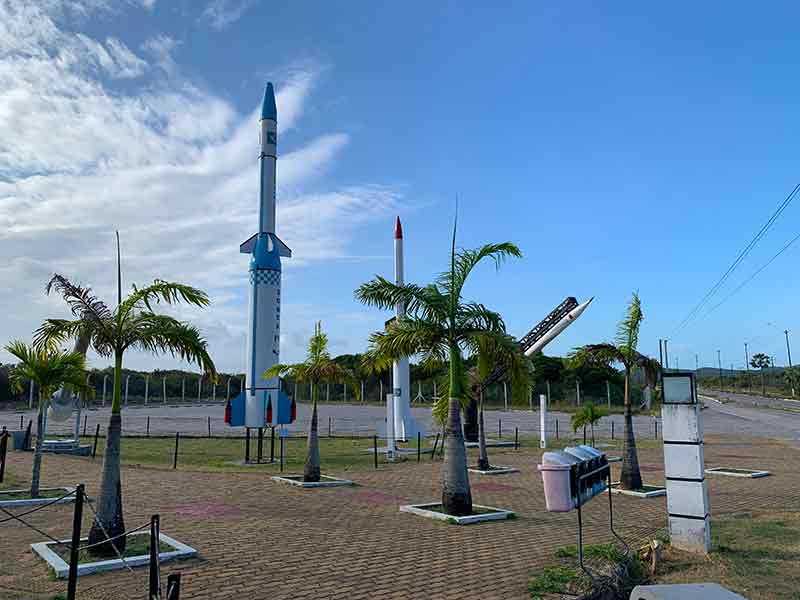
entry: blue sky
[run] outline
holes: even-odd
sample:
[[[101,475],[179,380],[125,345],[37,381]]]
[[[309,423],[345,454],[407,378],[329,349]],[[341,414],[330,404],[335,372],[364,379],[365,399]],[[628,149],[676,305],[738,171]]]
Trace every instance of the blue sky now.
[[[2,293],[1,340],[28,336],[42,319],[63,308],[40,293],[48,273],[58,269],[105,292],[112,289],[107,255],[114,227],[121,228],[129,278],[137,282],[164,275],[209,288],[215,304],[206,314],[184,313],[204,327],[222,369],[243,364],[247,260],[235,251],[256,225],[257,196],[255,110],[267,78],[276,82],[279,94],[278,233],[296,250],[284,273],[283,359],[298,359],[315,319],[322,319],[337,352],[361,351],[368,334],[388,316],[356,304],[351,290],[376,273],[391,274],[392,218],[400,213],[406,235],[406,279],[426,282],[445,265],[451,221],[459,198],[459,241],[464,247],[501,239],[519,243],[526,257],[496,272],[488,267],[477,272],[467,295],[502,311],[510,332],[521,336],[567,295],[597,298],[581,319],[546,350],[551,354],[610,337],[632,290],[639,290],[646,310],[640,349],[657,356],[659,337],[670,337],[670,356],[683,367],[715,364],[718,347],[725,366],[744,364],[744,342],[785,364],[784,328],[798,331],[798,243],[710,315],[704,311],[676,334],[675,329],[797,183],[798,91],[794,77],[799,9],[789,3],[695,3],[591,5],[436,3],[195,1],[45,2],[37,10],[9,0],[0,3],[0,39],[0,114],[13,124],[0,149],[0,242],[6,280],[19,282]],[[800,201],[795,201],[710,303],[714,306],[799,232]],[[166,364],[143,356],[129,359],[131,366]]]

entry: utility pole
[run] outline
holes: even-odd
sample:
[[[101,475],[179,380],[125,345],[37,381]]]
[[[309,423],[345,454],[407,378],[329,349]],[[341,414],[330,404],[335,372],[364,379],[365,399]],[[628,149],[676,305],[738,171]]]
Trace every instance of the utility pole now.
[[[696,352],[695,356],[696,370],[697,371],[699,371],[699,356]]]
[[[720,383],[720,387],[721,391],[724,391],[723,380],[722,368],[721,363],[721,352],[719,349],[717,350],[718,358],[719,373]]]
[[[201,399],[202,383],[202,374],[201,374],[198,380],[198,394],[197,399],[199,403]]]
[[[668,369],[669,367],[668,351],[667,346],[668,340],[664,338],[663,342],[664,350],[664,362],[667,366]]]
[[[124,403],[127,408],[128,405],[129,391],[129,387],[130,375],[126,376],[125,397],[125,401]]]
[[[659,338],[659,357],[660,363],[662,370],[664,367],[663,346],[663,340]]]
[[[784,330],[786,341],[787,350],[788,362],[790,370],[792,367],[792,363],[790,347],[789,339],[788,334],[788,329]],[[791,384],[791,388],[793,398],[795,395],[794,380],[790,378]]]
[[[748,344],[746,341],[744,344],[746,360],[745,365],[748,390],[751,388],[749,374],[749,363]]]
[[[149,375],[145,375],[145,394],[144,403],[146,407],[148,403],[149,391]]]
[[[162,389],[163,403],[166,404],[167,400],[166,381],[166,377],[162,377]]]
[[[731,363],[731,367],[730,369],[731,373],[732,387],[732,391],[735,390],[735,384],[736,386],[735,377],[734,365],[735,364]]]

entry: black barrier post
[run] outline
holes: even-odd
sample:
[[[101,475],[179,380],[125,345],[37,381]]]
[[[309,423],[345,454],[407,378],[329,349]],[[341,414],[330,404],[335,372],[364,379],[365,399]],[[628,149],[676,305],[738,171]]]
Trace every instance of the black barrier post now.
[[[271,436],[270,457],[270,464],[274,463],[275,438],[275,437],[275,426],[271,427]]]
[[[176,432],[175,442],[175,446],[173,464],[173,469],[177,469],[177,465],[179,446],[179,440],[180,436],[179,432]]]
[[[434,446],[431,453],[431,460],[434,460],[436,451],[438,444],[440,434],[437,432],[435,440]]]
[[[86,432],[87,426],[88,415],[85,415],[84,418],[83,432],[83,436],[86,436]]]
[[[84,484],[79,484],[76,488],[72,535],[70,547],[70,557],[68,577],[67,600],[75,600],[77,591],[77,576],[79,555],[81,536],[81,530],[84,494]]]
[[[417,462],[419,463],[421,460],[421,432],[417,431]],[[2,481],[1,477],[0,481]]]
[[[443,456],[445,448],[445,444],[447,436],[447,434],[446,430],[445,430],[442,436],[442,442],[439,453],[441,458]]]
[[[330,438],[332,433],[332,417],[329,416],[328,425],[328,438]]]
[[[146,425],[146,437],[149,437],[150,433],[150,416],[147,416]]]
[[[24,425],[24,422],[23,415],[20,415],[20,424],[19,429],[22,430]]]
[[[614,440],[615,438],[615,433],[614,428],[615,424],[613,420],[612,419],[611,428],[611,439]]]
[[[658,439],[658,422],[656,418],[654,418],[654,439]]]
[[[283,472],[284,468],[284,437],[280,435],[280,471]]]
[[[92,454],[92,455],[93,460],[96,456],[97,447],[98,443],[98,439],[100,430],[100,423],[97,423],[96,427],[96,431],[95,433]]]
[[[181,573],[170,573],[167,578],[166,600],[179,600],[180,596]]]
[[[556,418],[555,425],[555,435],[556,439],[559,439],[559,423],[557,419]]]
[[[1,434],[0,432],[0,483],[3,483],[6,462],[8,433],[4,426]]]
[[[518,427],[515,427],[515,450],[518,450],[519,448],[519,442]]]
[[[160,535],[160,528],[159,515],[156,514],[151,516],[150,537],[150,547],[149,552],[150,556],[149,573],[149,587],[148,600],[160,600],[161,596],[160,579],[160,559],[159,555]]]
[[[498,419],[498,438],[501,439],[502,439],[502,424],[501,419]]]
[[[378,456],[377,439],[377,435],[374,435],[373,438],[374,463],[374,468],[378,470]]]
[[[263,428],[259,427],[258,429],[257,448],[257,463],[260,464],[262,460],[263,452]]]
[[[207,418],[207,424],[208,438],[210,438],[212,437],[211,426],[211,418],[209,415]]]
[[[586,440],[587,435],[586,430],[586,426],[584,426],[583,429],[583,445],[586,445],[587,439]]]
[[[25,436],[23,441],[22,450],[30,450],[31,438],[32,420],[29,420],[27,427]]]
[[[246,426],[245,447],[245,462],[246,464],[250,463],[250,428]]]

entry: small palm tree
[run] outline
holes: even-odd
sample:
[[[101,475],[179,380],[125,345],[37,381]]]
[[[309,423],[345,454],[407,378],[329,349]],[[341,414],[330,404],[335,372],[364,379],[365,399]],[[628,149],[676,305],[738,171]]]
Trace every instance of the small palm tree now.
[[[592,445],[595,445],[595,440],[594,427],[606,413],[598,408],[592,402],[588,402],[571,417],[571,424],[574,432],[589,425],[591,432]]]
[[[117,306],[113,311],[101,300],[94,296],[90,288],[74,284],[59,274],[54,274],[47,287],[47,291],[56,290],[69,305],[75,319],[48,319],[35,334],[35,344],[42,346],[57,343],[83,335],[88,335],[91,347],[102,357],[114,357],[114,375],[112,409],[107,434],[100,491],[97,502],[98,507],[89,536],[89,544],[100,544],[93,549],[94,554],[113,556],[125,549],[125,538],[121,537],[110,544],[100,543],[124,533],[120,466],[121,422],[121,377],[124,352],[131,349],[157,354],[167,353],[191,363],[196,363],[214,379],[217,371],[207,349],[207,342],[196,328],[173,317],[153,312],[153,306],[162,302],[171,305],[182,301],[202,308],[209,304],[208,296],[203,291],[187,285],[159,280],[143,288],[134,285],[132,293],[123,300],[122,291],[119,241],[117,237]]]
[[[307,454],[304,467],[303,482],[319,482],[321,477],[321,467],[319,445],[316,384],[323,382],[340,384],[349,383],[354,387],[356,397],[360,398],[360,389],[355,385],[356,379],[353,373],[332,359],[328,350],[328,336],[321,331],[321,322],[315,325],[315,332],[309,342],[306,360],[300,363],[292,364],[276,364],[266,371],[263,377],[269,379],[276,377],[288,377],[295,381],[311,383],[312,411],[307,440]]]
[[[794,366],[785,368],[783,373],[783,377],[787,382],[791,389],[792,396],[796,395],[795,394],[795,389],[800,382],[800,366]]]
[[[568,357],[569,364],[575,369],[583,365],[598,365],[609,366],[618,362],[624,366],[624,441],[623,462],[620,483],[622,488],[631,490],[642,489],[642,482],[633,427],[630,387],[631,374],[635,368],[643,368],[649,385],[657,380],[660,369],[658,362],[643,355],[637,351],[640,326],[644,318],[638,293],[634,293],[622,320],[618,325],[615,343],[592,344],[577,348]]]
[[[750,366],[754,368],[759,369],[761,374],[762,390],[762,395],[765,395],[765,369],[770,367],[770,360],[769,356],[763,353],[757,353],[752,356],[750,363]]]
[[[61,351],[52,345],[44,348],[31,347],[20,341],[16,341],[4,347],[6,351],[19,360],[19,364],[10,372],[9,379],[15,390],[21,390],[25,381],[34,381],[39,388],[37,423],[37,434],[33,465],[30,494],[32,498],[38,497],[40,492],[40,477],[44,431],[44,415],[52,394],[62,385],[84,394],[91,394],[92,388],[86,384],[85,357],[81,353]]]
[[[435,282],[424,287],[413,284],[397,285],[380,276],[360,286],[355,293],[357,299],[368,305],[387,310],[403,304],[407,315],[390,323],[385,330],[370,335],[370,347],[367,353],[374,361],[388,364],[398,358],[422,354],[422,364],[431,369],[443,364],[449,364],[449,389],[435,408],[440,415],[446,409],[445,428],[445,463],[443,471],[442,505],[445,512],[455,516],[469,515],[472,511],[472,499],[468,476],[466,452],[460,414],[462,404],[469,401],[464,363],[464,352],[477,352],[479,339],[493,338],[499,346],[507,342],[505,325],[500,315],[481,304],[464,301],[462,292],[473,269],[484,260],[493,260],[498,268],[507,257],[521,257],[519,248],[511,243],[488,244],[476,249],[456,250],[456,228],[454,224],[449,269],[440,275]]]

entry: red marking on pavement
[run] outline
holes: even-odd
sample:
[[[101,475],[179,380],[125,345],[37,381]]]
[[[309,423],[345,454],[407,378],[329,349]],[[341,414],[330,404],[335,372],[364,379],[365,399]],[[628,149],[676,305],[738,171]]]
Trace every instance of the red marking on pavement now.
[[[512,491],[518,488],[514,486],[504,484],[488,482],[482,483],[476,483],[471,485],[472,488],[481,491],[497,492],[506,491]]]
[[[214,503],[194,503],[188,504],[178,505],[166,508],[165,511],[174,511],[177,517],[188,517],[192,518],[199,517],[215,517],[238,516],[243,512],[238,506],[234,505]]]
[[[384,505],[392,505],[407,502],[404,498],[375,490],[361,490],[349,494],[352,501],[358,504],[383,506]]]

